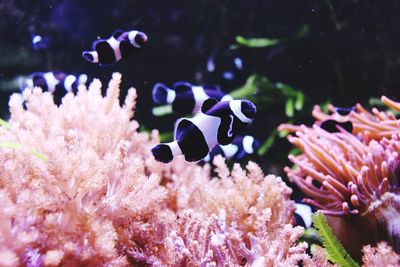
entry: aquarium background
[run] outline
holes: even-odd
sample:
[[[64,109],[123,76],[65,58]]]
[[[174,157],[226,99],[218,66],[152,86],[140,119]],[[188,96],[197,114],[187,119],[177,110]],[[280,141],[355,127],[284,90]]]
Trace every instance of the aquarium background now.
[[[349,107],[359,102],[365,105],[382,95],[386,95],[395,100],[399,100],[400,47],[399,43],[400,5],[395,1],[326,0],[232,1],[97,1],[74,0],[53,1],[17,1],[7,0],[0,3],[0,118],[8,119],[8,99],[11,93],[20,91],[12,83],[17,77],[35,72],[58,70],[74,74],[86,73],[91,81],[95,76],[107,83],[112,73],[117,71],[123,74],[122,91],[133,85],[139,94],[136,117],[145,130],[157,128],[162,133],[171,132],[177,115],[154,117],[152,111],[151,89],[157,81],[171,86],[175,81],[186,81],[196,84],[217,84],[228,93],[244,85],[248,77],[255,74],[268,78],[271,84],[281,83],[304,93],[304,106],[288,117],[286,97],[278,94],[263,95],[257,103],[258,113],[248,132],[262,142],[269,142],[266,152],[252,158],[262,165],[265,172],[283,175],[283,166],[288,164],[287,155],[291,148],[285,138],[280,138],[274,131],[279,124],[287,122],[311,124],[312,118],[310,112],[314,105],[332,103],[337,106]],[[130,57],[108,67],[102,67],[86,62],[81,56],[82,50],[89,50],[96,37],[107,38],[117,29],[127,30],[136,29],[146,32],[149,37],[148,45]],[[249,47],[237,42],[238,35],[245,38],[265,38],[279,42],[263,47]],[[232,80],[223,79],[223,72],[231,69],[233,57],[241,57],[244,69],[235,72]],[[48,38],[48,48],[34,50],[31,38],[37,34]],[[213,55],[216,60],[216,72],[210,73],[206,69],[207,62]],[[256,100],[265,88],[261,86],[257,89]],[[56,94],[56,102],[61,97]]]

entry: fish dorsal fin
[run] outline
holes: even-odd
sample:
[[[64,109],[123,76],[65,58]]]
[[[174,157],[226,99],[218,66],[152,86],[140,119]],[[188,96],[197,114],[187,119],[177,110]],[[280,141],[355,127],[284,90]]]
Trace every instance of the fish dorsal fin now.
[[[351,107],[335,107],[336,111],[339,115],[345,116],[350,115],[348,114],[352,111],[355,111],[356,107],[355,109],[355,106]]]
[[[99,40],[95,40],[92,44],[92,48],[94,51],[98,51],[96,50],[100,48],[101,49],[102,49],[107,46],[108,46],[107,41],[104,39],[97,39]]]
[[[124,32],[125,31],[120,30],[116,30],[112,35],[115,39],[119,38]]]
[[[208,99],[204,101],[201,108],[201,112],[205,113],[218,103],[218,101],[214,98],[208,98]]]
[[[192,89],[192,85],[190,83],[186,82],[175,82],[173,86],[173,90],[177,93],[183,93],[191,90]]]
[[[204,85],[203,88],[204,90],[217,91],[221,91],[221,90],[220,86],[216,85]]]

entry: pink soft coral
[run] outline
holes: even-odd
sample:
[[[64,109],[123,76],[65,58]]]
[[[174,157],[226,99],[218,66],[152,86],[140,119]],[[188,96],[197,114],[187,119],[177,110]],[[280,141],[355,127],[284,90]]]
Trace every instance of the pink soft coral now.
[[[396,254],[391,247],[386,244],[388,243],[382,242],[381,242],[377,244],[377,247],[372,247],[368,245],[363,248],[363,251],[364,255],[362,259],[365,267],[375,267],[382,266],[391,267],[400,266],[400,255]]]
[[[118,102],[120,75],[114,74],[105,98],[100,95],[101,82],[95,79],[89,89],[80,86],[77,97],[70,94],[63,98],[63,104],[58,108],[53,102],[52,95],[37,88],[23,92],[28,110],[23,109],[22,104],[15,94],[10,100],[10,129],[1,128],[0,142],[19,144],[23,149],[3,148],[0,157],[1,188],[0,197],[6,208],[1,209],[1,248],[7,251],[12,262],[35,264],[47,263],[54,266],[59,263],[78,262],[87,264],[96,263],[127,263],[127,258],[118,252],[118,221],[134,218],[138,221],[149,214],[153,214],[158,205],[167,197],[166,190],[159,185],[160,176],[156,174],[148,176],[145,172],[152,172],[151,166],[157,166],[157,162],[147,163],[150,156],[147,152],[150,143],[146,134],[137,133],[138,123],[131,120],[136,97],[135,89],[129,89],[125,104],[121,109]],[[44,159],[31,156],[31,149],[44,155]]]
[[[296,245],[296,241],[303,233],[303,228],[299,227],[293,228],[290,223],[293,218],[294,203],[289,198],[291,191],[280,179],[272,175],[265,176],[259,167],[254,163],[250,162],[247,166],[247,172],[241,168],[237,163],[230,172],[221,157],[216,157],[214,161],[219,178],[209,179],[199,168],[197,173],[192,170],[180,170],[179,175],[171,176],[172,182],[167,185],[175,203],[170,206],[175,206],[180,219],[178,223],[178,233],[184,238],[179,238],[174,234],[175,238],[169,237],[170,242],[174,240],[174,247],[183,252],[176,258],[182,258],[183,263],[205,263],[209,265],[229,266],[247,263],[248,266],[270,266],[286,262],[297,262],[308,257],[305,252],[307,244]],[[295,254],[297,261],[292,260]]]
[[[150,135],[137,132],[139,124],[132,119],[137,91],[129,89],[123,108],[119,106],[119,87],[121,76],[114,73],[105,98],[101,94],[101,82],[94,79],[88,90],[80,85],[77,95],[67,94],[58,108],[54,103],[52,95],[36,88],[24,92],[27,110],[16,95],[10,99],[10,128],[0,127],[0,219],[0,266],[28,265],[33,266],[51,265],[120,266],[142,264],[156,266],[229,266],[246,264],[250,266],[273,265],[312,261],[305,251],[307,246],[303,243],[297,245],[296,241],[303,231],[302,227],[292,227],[290,223],[293,218],[293,202],[288,199],[291,191],[279,178],[272,175],[265,176],[256,164],[250,162],[246,171],[236,164],[231,172],[220,157],[215,162],[219,178],[211,178],[209,166],[200,167],[179,157],[167,165],[156,162],[150,152],[150,148],[159,141],[156,131]]]

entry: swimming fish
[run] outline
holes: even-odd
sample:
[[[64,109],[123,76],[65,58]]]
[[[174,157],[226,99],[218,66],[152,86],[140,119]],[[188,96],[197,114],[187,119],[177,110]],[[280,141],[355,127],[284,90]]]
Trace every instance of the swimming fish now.
[[[155,84],[153,88],[152,95],[153,101],[158,104],[172,104],[172,110],[176,113],[183,115],[188,115],[193,114],[199,111],[204,101],[209,98],[214,98],[219,101],[231,100],[233,98],[228,95],[225,95],[219,88],[218,86],[196,86],[191,84],[187,82],[177,82],[173,84],[173,89],[168,88],[167,86],[161,83]]]
[[[187,161],[198,161],[205,158],[210,151],[217,145],[229,145],[237,135],[248,125],[252,122],[256,112],[256,107],[251,101],[245,100],[237,100],[223,101],[219,102],[213,98],[209,98],[202,104],[201,111],[191,118],[183,118],[177,121],[174,134],[174,141],[169,143],[162,143],[152,148],[152,152],[156,160],[166,163],[172,161],[173,157],[182,153]]]
[[[87,83],[87,74],[82,74],[78,76],[67,74],[63,72],[59,71],[54,71],[52,72],[47,72],[43,73],[43,72],[34,73],[27,78],[20,78],[20,89],[23,90],[27,87],[33,88],[34,87],[41,87],[43,91],[55,92],[56,91],[63,91],[72,92],[77,90],[78,85]]]
[[[82,54],[83,58],[92,63],[99,63],[100,66],[105,66],[113,64],[120,60],[120,59],[128,57],[134,50],[140,48],[145,45],[148,39],[147,35],[142,32],[134,30],[125,32],[121,30],[116,30],[110,38],[106,39],[100,39],[93,42],[92,47],[93,51],[84,51]]]
[[[216,49],[214,49],[209,57],[207,61],[206,68],[209,73],[217,72],[221,75],[223,79],[228,80],[233,80],[237,72],[243,71],[243,62],[241,57],[233,54],[233,52],[229,49],[225,50],[221,52]]]
[[[229,89],[230,90],[238,87],[242,85],[250,74],[245,60],[243,56],[245,55],[244,50],[240,49],[233,49],[230,47],[225,47],[221,48],[216,48],[212,50],[205,64],[205,70],[203,74],[203,79],[207,81],[215,81],[225,89]]]
[[[312,218],[313,208],[310,206],[306,204],[302,203],[297,203],[296,201],[295,206],[295,225],[297,225],[301,226],[305,228],[310,228],[312,224]]]
[[[331,133],[338,132],[339,132],[339,128],[336,126],[338,126],[351,133],[353,129],[353,125],[351,121],[349,121],[348,116],[350,112],[355,110],[355,107],[346,108],[340,107],[335,107],[335,110],[332,119],[329,119],[322,122],[320,126],[323,129]]]
[[[254,154],[260,146],[260,142],[252,136],[248,135],[244,136],[239,136],[234,139],[231,144],[225,145],[218,145],[208,154],[206,158],[204,158],[204,162],[210,162],[217,155],[221,155],[228,159],[232,159],[236,162],[238,162],[248,155]]]

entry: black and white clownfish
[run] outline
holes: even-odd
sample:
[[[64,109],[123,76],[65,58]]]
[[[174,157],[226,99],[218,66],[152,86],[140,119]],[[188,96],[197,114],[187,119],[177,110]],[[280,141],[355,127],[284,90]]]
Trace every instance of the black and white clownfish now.
[[[67,74],[63,72],[59,71],[55,71],[51,72],[47,72],[43,73],[43,72],[34,73],[27,78],[21,78],[20,83],[20,89],[23,90],[27,87],[31,88],[36,87],[41,87],[43,91],[48,91],[53,93],[56,91],[63,91],[72,92],[76,91],[80,84],[85,84],[88,78],[86,74],[82,74],[78,76]]]
[[[242,72],[244,67],[242,58],[237,54],[235,50],[231,49],[214,49],[207,60],[206,69],[208,73],[213,73],[217,77],[219,76],[225,80],[229,81],[233,80],[238,73]]]
[[[252,122],[256,112],[256,107],[251,101],[245,100],[237,100],[223,101],[219,102],[215,99],[209,98],[202,104],[201,111],[191,118],[183,118],[177,121],[174,134],[174,141],[169,143],[163,143],[153,147],[152,152],[156,160],[166,163],[170,162],[177,155],[184,154],[186,161],[198,161],[204,159],[211,150],[217,145],[229,145],[237,135],[248,125]]]
[[[145,45],[148,39],[147,35],[142,32],[134,30],[125,32],[121,30],[116,30],[110,38],[106,39],[100,39],[93,42],[92,47],[93,51],[84,51],[82,54],[83,58],[92,63],[99,63],[99,65],[104,66],[110,65],[115,63],[121,59],[127,57],[136,49],[140,48]]]
[[[306,204],[297,202],[295,204],[295,225],[301,226],[305,228],[310,228],[312,225],[312,215],[313,211],[315,211],[312,207]]]
[[[218,145],[208,154],[206,158],[204,158],[204,162],[210,162],[217,155],[222,155],[227,159],[231,159],[237,162],[241,161],[246,156],[254,154],[260,146],[260,142],[252,136],[248,135],[244,136],[239,136],[234,139],[231,144],[225,145]]]
[[[334,112],[333,117],[334,118],[323,121],[320,126],[323,129],[331,133],[338,132],[339,132],[339,128],[336,126],[338,126],[350,133],[352,133],[353,127],[353,123],[349,120],[348,116],[351,112],[355,110],[355,106],[348,108],[339,107],[335,107],[335,111]]]
[[[223,93],[218,86],[196,86],[191,84],[187,82],[177,82],[173,84],[173,89],[168,88],[165,84],[161,83],[155,84],[153,88],[152,95],[153,101],[158,104],[172,104],[172,110],[176,113],[182,115],[190,115],[195,113],[199,111],[204,101],[209,98],[214,98],[219,101],[232,100],[232,97]]]

